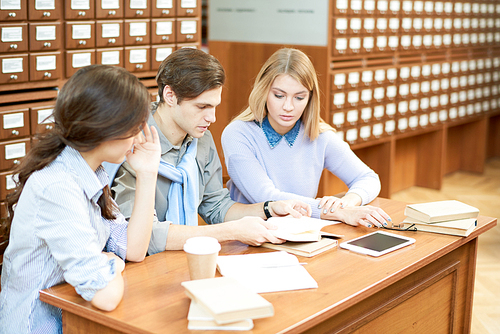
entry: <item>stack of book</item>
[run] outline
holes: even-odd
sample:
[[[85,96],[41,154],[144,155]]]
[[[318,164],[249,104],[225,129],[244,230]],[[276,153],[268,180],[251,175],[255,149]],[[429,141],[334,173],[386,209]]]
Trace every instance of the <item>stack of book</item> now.
[[[181,283],[186,290],[186,294],[191,300],[188,316],[188,330],[251,330],[253,327],[253,319],[269,317],[274,315],[274,310],[272,304],[258,294],[253,292],[234,279],[229,277],[219,277],[215,278],[194,280]]]
[[[476,219],[480,211],[476,208],[456,200],[447,200],[445,201],[440,201],[407,205],[404,212],[406,216],[405,220],[395,227],[403,229],[407,229],[453,235],[466,237],[474,230],[477,225]]]

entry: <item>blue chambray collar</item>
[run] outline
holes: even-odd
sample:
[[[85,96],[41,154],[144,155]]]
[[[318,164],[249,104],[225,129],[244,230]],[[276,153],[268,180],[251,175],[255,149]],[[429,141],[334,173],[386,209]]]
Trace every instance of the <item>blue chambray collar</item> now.
[[[301,121],[300,119],[297,121],[292,129],[284,135],[277,133],[272,127],[269,121],[267,115],[263,120],[261,125],[256,120],[256,122],[262,129],[266,137],[271,148],[273,148],[279,143],[282,138],[284,138],[289,146],[292,147],[298,135],[300,129]]]

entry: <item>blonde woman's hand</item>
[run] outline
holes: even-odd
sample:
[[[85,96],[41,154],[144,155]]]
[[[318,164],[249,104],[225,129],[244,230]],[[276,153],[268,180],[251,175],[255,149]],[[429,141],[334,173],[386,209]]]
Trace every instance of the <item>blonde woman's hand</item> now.
[[[381,208],[368,205],[364,206],[357,206],[347,207],[340,209],[333,213],[328,213],[320,218],[334,220],[339,220],[349,225],[356,226],[362,225],[368,227],[380,227],[387,226],[392,220],[390,216],[383,210]]]
[[[134,147],[133,151],[129,152],[126,157],[127,161],[137,174],[146,173],[157,174],[161,152],[160,142],[158,133],[155,127],[144,124],[144,135],[142,132],[138,133],[134,139]]]

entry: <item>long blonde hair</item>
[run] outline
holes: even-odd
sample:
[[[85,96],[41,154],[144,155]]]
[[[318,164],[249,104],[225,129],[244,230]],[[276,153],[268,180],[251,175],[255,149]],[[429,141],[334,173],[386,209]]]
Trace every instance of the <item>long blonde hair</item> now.
[[[311,61],[307,55],[298,49],[288,48],[282,48],[274,53],[266,62],[261,69],[257,76],[251,94],[250,92],[248,107],[232,120],[252,121],[256,120],[261,123],[267,114],[267,96],[273,82],[279,75],[288,74],[309,90],[309,100],[300,119],[305,126],[305,133],[311,140],[315,140],[320,133],[330,130],[335,131],[332,127],[322,120],[320,116],[320,94],[316,71]]]

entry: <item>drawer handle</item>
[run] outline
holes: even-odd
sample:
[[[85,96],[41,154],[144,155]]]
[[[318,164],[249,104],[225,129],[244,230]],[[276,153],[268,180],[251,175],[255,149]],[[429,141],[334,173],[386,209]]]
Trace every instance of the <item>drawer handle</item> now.
[[[44,12],[43,15],[45,17],[50,17],[51,15],[51,13],[49,12]]]
[[[49,130],[50,130],[54,127],[53,126],[49,124],[50,125],[46,125],[46,129]]]
[[[143,67],[143,65],[141,64],[136,64],[136,68],[138,69],[142,69]]]
[[[51,77],[51,73],[49,72],[45,72],[44,75],[44,77],[50,78]]]
[[[85,11],[82,11],[78,12],[78,15],[81,16],[85,16],[86,14],[86,12]]]
[[[10,17],[16,17],[17,16],[15,12],[12,12],[7,15]]]
[[[13,131],[12,129],[12,135],[16,135],[15,136],[19,135],[19,131],[14,129]]]
[[[194,37],[194,35],[186,35],[186,39],[193,39]]]
[[[169,36],[164,35],[163,37],[162,35],[162,40],[168,40],[169,38]]]
[[[11,75],[11,77],[10,78],[14,80],[17,80],[18,78],[18,76],[16,75]]]
[[[143,38],[141,37],[136,37],[136,41],[139,42],[143,41]]]
[[[50,42],[46,42],[42,45],[45,47],[51,47],[51,43]]]
[[[163,11],[162,9],[162,14],[166,15],[170,14],[170,11],[165,9]]]
[[[79,43],[81,45],[86,45],[86,41],[84,40],[80,40]]]
[[[137,10],[136,13],[136,15],[143,15],[143,11],[141,10]]]
[[[116,43],[116,39],[114,38],[110,38],[108,42],[111,44],[112,44]]]
[[[110,15],[116,15],[116,11],[115,10],[111,10],[107,13]]]
[[[188,14],[193,14],[194,12],[194,10],[192,9],[187,9],[186,12]]]
[[[16,44],[11,44],[10,47],[12,49],[17,49],[18,47],[18,45]]]
[[[16,159],[16,160],[13,161],[13,164],[18,165],[20,164],[20,161]]]

